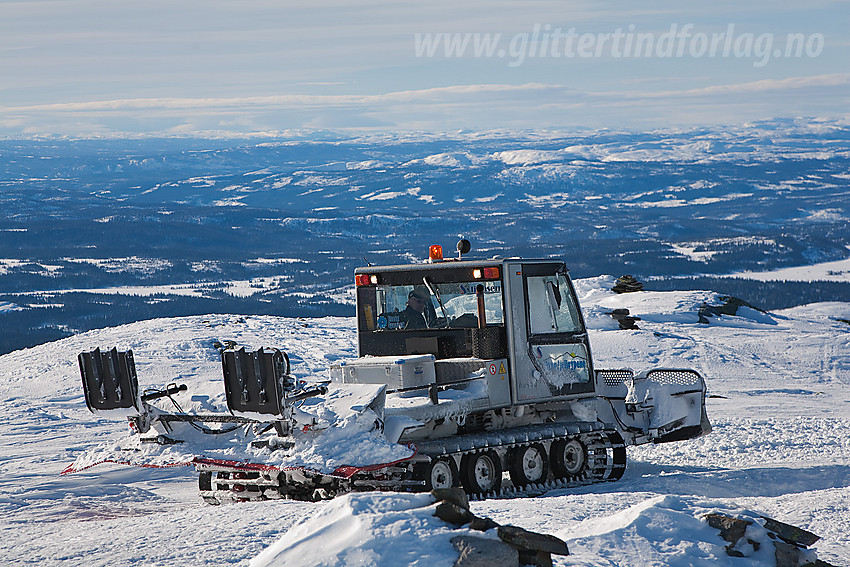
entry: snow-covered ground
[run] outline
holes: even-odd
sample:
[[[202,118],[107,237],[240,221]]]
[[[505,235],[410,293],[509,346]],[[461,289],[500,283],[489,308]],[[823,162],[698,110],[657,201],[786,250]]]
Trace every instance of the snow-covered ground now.
[[[0,312],[20,310],[23,309],[15,304],[8,302],[0,302]]]
[[[565,539],[574,555],[554,558],[557,565],[766,565],[768,552],[744,560],[726,556],[723,541],[700,520],[707,511],[752,517],[763,514],[807,529],[823,537],[815,546],[821,559],[840,565],[850,564],[850,325],[837,319],[850,319],[850,303],[824,303],[767,314],[747,309],[699,325],[696,307],[717,297],[712,292],[646,292],[616,296],[608,291],[614,278],[603,277],[577,281],[598,367],[690,366],[702,372],[709,385],[708,411],[715,431],[695,441],[629,449],[629,465],[621,482],[550,492],[540,497],[473,502],[474,513]],[[268,547],[265,558],[286,557],[289,549],[310,549],[314,560],[342,557],[368,565],[399,565],[404,544],[420,546],[426,537],[432,549],[420,565],[452,565],[448,533],[427,531],[429,514],[405,508],[427,505],[426,496],[361,495],[319,504],[284,501],[207,507],[197,496],[196,474],[190,467],[154,470],[105,464],[67,477],[58,473],[88,447],[125,433],[125,423],[92,416],[85,407],[75,356],[85,350],[114,345],[133,349],[142,387],[187,382],[186,406],[223,405],[220,363],[213,342],[231,340],[250,347],[275,346],[288,351],[299,377],[324,376],[327,364],[356,354],[353,318],[294,319],[216,315],[154,320],[94,331],[0,357],[0,564],[168,565],[246,564]],[[640,318],[638,331],[622,331],[606,312],[624,307]]]
[[[279,290],[283,284],[292,280],[291,276],[285,275],[253,278],[249,280],[236,280],[195,283],[165,284],[161,285],[120,286],[104,288],[81,288],[45,291],[30,291],[14,293],[8,295],[21,297],[36,296],[53,296],[57,293],[81,293],[111,295],[124,295],[146,297],[157,295],[166,295],[200,297],[206,297],[212,292],[222,292],[235,297],[246,297],[257,294],[266,293],[272,290]],[[9,303],[0,303],[0,305],[12,305]]]
[[[749,271],[734,273],[727,277],[732,277],[765,281],[835,281],[846,282],[850,281],[850,258],[836,261],[819,263],[814,265],[791,267],[763,272],[753,272]]]

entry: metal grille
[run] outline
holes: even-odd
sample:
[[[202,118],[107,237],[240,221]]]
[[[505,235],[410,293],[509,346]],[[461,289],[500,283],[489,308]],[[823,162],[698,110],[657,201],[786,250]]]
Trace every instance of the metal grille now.
[[[633,373],[631,370],[623,369],[621,370],[601,370],[597,371],[597,376],[601,378],[606,388],[615,388],[620,386],[633,378]]]
[[[647,375],[647,379],[661,385],[679,385],[683,386],[696,385],[700,383],[700,377],[697,372],[690,370],[652,370]]]

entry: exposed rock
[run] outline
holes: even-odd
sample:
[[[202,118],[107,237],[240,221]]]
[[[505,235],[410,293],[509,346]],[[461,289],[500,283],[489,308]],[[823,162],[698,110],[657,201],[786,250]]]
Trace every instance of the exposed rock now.
[[[458,526],[469,523],[474,517],[472,513],[469,510],[451,502],[443,501],[436,507],[435,516],[445,521]]]
[[[447,488],[445,489],[434,489],[431,493],[437,501],[443,501],[455,504],[465,509],[469,510],[469,501],[466,492],[461,488]]]
[[[469,536],[458,536],[450,541],[461,554],[454,567],[500,566],[509,567],[515,565],[530,565],[538,567],[552,567],[551,554],[568,555],[569,551],[565,542],[553,536],[531,532],[515,526],[501,526],[490,518],[480,518],[471,513],[468,508],[468,496],[460,489],[433,489],[432,494],[439,502],[435,510],[435,516],[458,527],[468,524],[468,528],[484,532],[496,527],[500,541]],[[502,548],[509,548],[513,555],[505,556]],[[498,544],[498,549],[493,549],[494,544]]]
[[[550,553],[543,551],[539,551],[519,549],[519,565],[526,565],[536,567],[552,567],[553,565]]]
[[[709,514],[704,517],[709,525],[714,528],[720,530],[720,535],[724,540],[733,544],[737,543],[744,535],[747,527],[752,524],[752,522],[731,517],[719,514]]]
[[[499,524],[489,518],[482,518],[475,516],[473,518],[470,522],[468,527],[475,530],[482,531],[487,531],[490,529],[499,527]]]
[[[643,291],[644,287],[642,283],[630,275],[625,275],[618,278],[615,284],[612,288],[612,291],[619,294],[624,293]]]
[[[791,544],[781,541],[775,541],[775,561],[776,567],[800,567],[803,559],[803,554],[801,553],[801,549]]]
[[[726,315],[735,316],[740,307],[746,307],[764,313],[764,311],[755,307],[747,302],[738,298],[729,296],[722,296],[723,303],[719,306],[709,305],[703,302],[698,309],[698,323],[709,324],[708,317]]]
[[[780,567],[815,567],[828,565],[816,559],[815,552],[805,548],[819,540],[819,536],[800,528],[762,516],[767,534],[773,541],[775,549],[775,566]],[[726,551],[730,556],[739,557],[749,556],[747,549],[751,547],[753,551],[758,551],[760,543],[745,537],[747,529],[754,522],[717,514],[709,514],[704,517],[709,525],[720,530],[721,537],[730,544],[726,547]]]
[[[569,555],[567,544],[562,540],[554,536],[543,534],[534,533],[518,527],[512,526],[500,526],[497,532],[499,537],[504,541],[519,548],[537,551],[542,551],[559,555]]]
[[[814,544],[820,537],[801,528],[797,527],[766,517],[762,516],[765,521],[764,527],[775,534],[781,539],[788,543],[807,547]]]
[[[619,324],[620,329],[623,330],[640,329],[636,324],[641,318],[628,315],[630,310],[623,308],[620,309],[614,309],[613,311],[605,314],[611,315]]]
[[[463,535],[450,539],[451,543],[459,553],[459,557],[453,567],[491,567],[498,566],[511,567],[519,564],[519,553],[515,548],[505,543],[496,540],[471,536]]]
[[[222,342],[218,341],[213,341],[213,347],[220,352],[229,349],[233,349],[237,346],[237,342],[232,340],[226,340]]]

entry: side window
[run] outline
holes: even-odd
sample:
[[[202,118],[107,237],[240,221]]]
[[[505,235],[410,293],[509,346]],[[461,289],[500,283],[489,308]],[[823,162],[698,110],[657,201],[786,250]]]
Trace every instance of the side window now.
[[[527,288],[529,307],[529,321],[531,334],[563,333],[575,332],[580,329],[577,307],[574,303],[565,276],[560,274],[548,276],[532,276],[527,278]]]

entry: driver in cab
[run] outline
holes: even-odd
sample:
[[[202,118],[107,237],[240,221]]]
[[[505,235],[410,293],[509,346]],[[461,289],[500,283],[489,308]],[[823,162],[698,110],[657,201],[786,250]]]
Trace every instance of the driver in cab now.
[[[424,313],[427,298],[422,296],[425,294],[420,290],[414,289],[409,293],[406,308],[400,314],[399,322],[400,328],[409,329],[423,329],[428,327]]]

